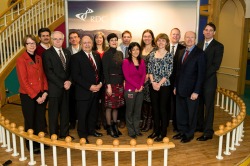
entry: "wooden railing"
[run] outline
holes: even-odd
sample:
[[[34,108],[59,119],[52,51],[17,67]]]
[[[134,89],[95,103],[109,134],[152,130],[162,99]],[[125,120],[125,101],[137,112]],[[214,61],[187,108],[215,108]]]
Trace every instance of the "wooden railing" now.
[[[64,15],[64,0],[18,0],[15,4],[11,5],[9,9],[4,12],[0,17],[0,74],[5,68],[18,53],[24,48],[22,44],[22,39],[26,34],[30,34],[37,35],[38,30],[43,27],[47,27]],[[14,10],[15,7],[15,12]]]
[[[36,161],[34,160],[33,147],[33,141],[40,143],[41,155],[41,166],[47,165],[45,163],[44,144],[51,146],[53,151],[53,164],[54,166],[58,165],[57,160],[57,148],[62,147],[66,149],[67,153],[67,165],[70,166],[71,164],[71,150],[74,149],[78,150],[82,155],[82,165],[85,166],[87,165],[86,160],[86,151],[96,151],[98,159],[98,166],[102,166],[102,152],[113,152],[115,157],[114,158],[114,165],[118,166],[119,162],[119,152],[127,151],[131,152],[131,165],[135,166],[135,162],[136,152],[141,151],[148,151],[148,166],[152,166],[152,151],[157,150],[164,150],[164,160],[163,165],[166,166],[168,161],[168,150],[175,147],[174,143],[170,142],[166,136],[163,140],[163,143],[154,144],[152,139],[147,139],[147,144],[137,144],[135,139],[130,140],[130,145],[119,145],[119,140],[117,139],[113,141],[113,145],[103,145],[103,141],[101,139],[97,139],[96,144],[86,144],[86,139],[82,138],[79,143],[71,142],[71,137],[67,137],[64,141],[57,140],[57,135],[52,135],[51,139],[43,137],[45,133],[41,132],[37,135],[33,135],[33,130],[31,129],[24,133],[24,127],[21,126],[17,128],[15,123],[11,123],[0,114],[0,143],[2,143],[2,148],[6,148],[6,152],[10,152],[13,151],[12,156],[18,156],[16,136],[20,138],[20,156],[19,160],[24,161],[27,159],[25,155],[24,146],[24,139],[29,140],[29,146],[30,152],[29,165],[35,165]]]
[[[232,151],[236,150],[235,146],[240,146],[239,142],[243,141],[242,139],[244,136],[244,120],[246,116],[246,106],[242,99],[236,94],[233,92],[231,92],[222,88],[218,87],[217,90],[217,101],[216,106],[220,107],[220,109],[226,112],[231,116],[232,116],[232,121],[230,122],[226,122],[226,124],[224,125],[220,125],[218,130],[215,133],[216,136],[219,136],[219,140],[218,153],[216,157],[217,159],[222,160],[223,158],[222,154],[223,142],[223,136],[226,136],[226,141],[224,155],[231,155],[230,150]]]

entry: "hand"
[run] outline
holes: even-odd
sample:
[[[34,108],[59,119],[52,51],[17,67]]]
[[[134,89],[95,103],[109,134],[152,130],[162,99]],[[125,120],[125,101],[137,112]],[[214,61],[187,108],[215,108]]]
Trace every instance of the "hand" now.
[[[67,81],[64,82],[64,86],[65,90],[69,90],[71,85],[71,82],[67,80]]]
[[[91,86],[89,90],[93,92],[97,92],[101,89],[96,85],[91,85]]]
[[[45,101],[41,98],[43,97],[40,97],[36,100],[38,104],[41,104]]]
[[[149,78],[148,74],[146,74],[145,80],[145,84],[147,82]]]
[[[100,89],[101,89],[102,85],[102,83],[100,83],[96,86]]]
[[[175,87],[173,91],[174,95],[176,95],[176,89]]]
[[[46,93],[45,91],[42,96],[42,99],[45,101],[48,95],[47,91]]]
[[[152,83],[153,88],[155,91],[159,91],[160,87],[160,84],[155,82]]]
[[[144,88],[142,85],[139,90],[138,91],[138,92],[142,92],[142,91]]]
[[[107,95],[110,96],[112,95],[112,90],[111,85],[108,85],[106,91]]]
[[[198,94],[196,93],[192,93],[190,99],[192,100],[196,100],[198,98]]]

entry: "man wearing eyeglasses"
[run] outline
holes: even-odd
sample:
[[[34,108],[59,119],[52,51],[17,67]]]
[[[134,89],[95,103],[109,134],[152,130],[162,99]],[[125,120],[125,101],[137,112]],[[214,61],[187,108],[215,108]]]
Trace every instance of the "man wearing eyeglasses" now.
[[[69,101],[69,91],[71,84],[70,74],[69,67],[70,57],[70,53],[67,49],[63,49],[62,46],[64,39],[64,34],[59,31],[54,31],[51,36],[52,42],[52,47],[47,50],[43,53],[43,60],[44,70],[47,77],[49,88],[48,87],[49,99],[49,105],[48,109],[49,117],[49,123],[50,135],[55,134],[59,134],[59,138],[63,139],[67,136],[69,136],[69,105],[68,107]],[[60,120],[59,130],[58,128],[58,116]],[[59,132],[60,129],[60,134]]]

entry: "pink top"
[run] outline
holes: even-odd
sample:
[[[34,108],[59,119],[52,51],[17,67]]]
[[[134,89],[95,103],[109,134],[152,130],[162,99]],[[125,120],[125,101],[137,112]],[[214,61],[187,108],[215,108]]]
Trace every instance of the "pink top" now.
[[[134,91],[135,89],[139,90],[144,84],[146,75],[146,67],[143,59],[141,59],[141,64],[140,62],[138,70],[132,61],[131,63],[128,59],[124,59],[123,61],[122,68],[125,79],[125,90],[129,90]]]

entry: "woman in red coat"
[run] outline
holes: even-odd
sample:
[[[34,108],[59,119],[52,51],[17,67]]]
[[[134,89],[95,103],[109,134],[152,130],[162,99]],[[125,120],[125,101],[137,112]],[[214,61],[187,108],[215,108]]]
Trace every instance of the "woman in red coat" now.
[[[42,61],[41,57],[35,54],[36,46],[36,40],[35,36],[31,35],[26,35],[23,39],[23,44],[25,48],[26,46],[26,50],[17,60],[16,69],[19,82],[20,86],[20,90],[19,88],[21,102],[23,115],[24,116],[25,130],[32,129],[34,130],[34,134],[37,134],[44,129],[44,116],[46,108],[46,104],[45,99],[46,101],[47,95],[48,85],[46,77],[44,73]],[[40,153],[39,144],[34,142],[34,153]],[[26,147],[29,149],[28,139],[26,142]]]

